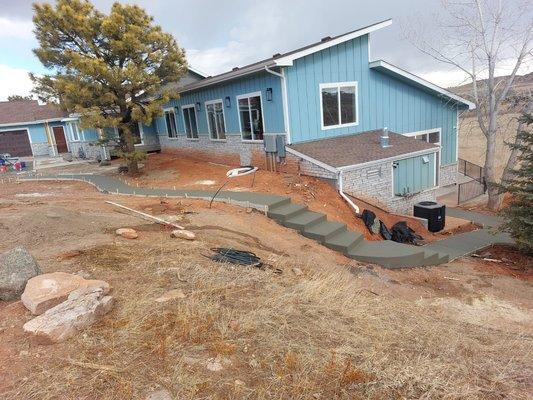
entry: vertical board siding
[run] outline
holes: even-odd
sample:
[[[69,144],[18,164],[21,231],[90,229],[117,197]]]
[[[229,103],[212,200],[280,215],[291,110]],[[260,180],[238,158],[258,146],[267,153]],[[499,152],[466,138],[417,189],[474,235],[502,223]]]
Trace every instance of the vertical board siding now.
[[[233,134],[240,135],[240,131],[237,96],[261,91],[265,133],[281,133],[285,132],[280,78],[265,71],[236,80],[181,94],[180,98],[169,102],[164,108],[174,107],[178,134],[184,134],[185,130],[182,111],[182,105],[201,103],[200,110],[196,112],[199,135],[208,135],[208,131],[205,107],[205,102],[218,99],[222,99],[227,134]],[[156,119],[155,126],[159,135],[168,135],[163,116]],[[266,88],[272,88],[272,101],[266,101]],[[231,106],[226,108],[225,101],[226,96],[230,96]]]
[[[315,140],[335,136],[357,133],[387,127],[396,133],[406,133],[436,128],[441,128],[442,165],[455,163],[457,159],[456,148],[456,128],[457,104],[383,73],[370,69],[368,63],[368,34],[352,40],[296,60],[293,66],[286,68],[289,116],[292,142]],[[321,125],[319,83],[358,81],[358,126],[353,126],[322,130]]]
[[[417,193],[435,186],[435,154],[429,154],[429,155],[413,157],[397,161],[397,167],[393,169],[393,186],[395,195],[402,194],[405,192],[413,194],[413,193]],[[428,157],[430,161],[424,165],[423,158]]]

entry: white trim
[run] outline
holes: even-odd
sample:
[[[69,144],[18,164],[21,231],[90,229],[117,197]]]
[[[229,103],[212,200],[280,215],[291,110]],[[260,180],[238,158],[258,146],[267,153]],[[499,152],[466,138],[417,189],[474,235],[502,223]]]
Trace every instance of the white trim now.
[[[435,167],[434,184],[436,188],[438,181],[440,184],[440,169],[442,165],[442,129],[440,126],[439,128],[427,129],[426,130],[410,132],[401,134],[408,137],[413,137],[423,135],[428,135],[428,139],[427,143],[433,144],[438,146],[438,164],[436,159],[435,162]],[[429,142],[429,134],[437,132],[439,139],[437,143],[433,143]]]
[[[205,101],[204,104],[209,139],[215,141],[225,141],[227,125],[226,123],[225,112],[224,110],[225,106],[224,101],[221,99],[215,99],[213,100]],[[222,107],[222,111],[224,124],[224,138],[220,138],[220,132],[219,134],[218,129],[215,125],[215,129],[217,137],[216,138],[212,138],[211,136],[209,118],[207,107],[209,105],[214,105],[218,103],[220,103]]]
[[[67,125],[69,126],[70,130],[71,138],[71,142],[75,143],[80,142],[84,142],[85,140],[84,134],[82,137],[82,132],[83,132],[80,128],[80,127],[74,120],[70,120],[73,122],[68,122]],[[73,126],[76,125],[78,135],[78,139],[76,140],[74,140],[74,131]]]
[[[177,121],[176,116],[175,107],[168,107],[163,109],[163,114],[165,126],[166,130],[167,128],[167,133],[166,137],[170,139],[175,139],[177,136],[179,132],[178,131]],[[174,115],[174,124],[175,132],[176,136],[170,136],[168,135],[172,132],[168,132],[168,128],[167,124],[166,115],[167,112],[172,112]]]
[[[331,166],[313,158],[307,155],[297,151],[289,147],[286,147],[286,151],[296,156],[312,163],[330,172],[336,173],[340,173],[340,169]]]
[[[141,122],[137,122],[139,131],[140,139],[141,139],[141,143],[134,144],[134,146],[142,146],[145,144],[144,141],[144,132],[143,125]]]
[[[359,125],[359,118],[358,95],[358,81],[350,81],[346,82],[319,83],[319,96],[320,110],[321,130],[325,130],[355,126]],[[324,126],[323,109],[323,104],[322,93],[323,89],[327,89],[329,88],[334,88],[338,89],[338,112],[339,124],[335,125]],[[340,87],[355,87],[355,110],[356,118],[355,122],[347,123],[343,124],[342,121],[341,110],[340,91]]]
[[[51,135],[53,143],[52,143],[55,148],[56,155],[62,154],[58,151],[54,130],[54,128],[62,128],[63,134],[67,147],[67,152],[71,152],[70,145],[70,141],[69,141],[65,130],[65,126],[63,125],[49,125],[49,126],[51,130]]]
[[[198,117],[197,118],[196,104],[192,103],[190,104],[186,104],[181,106],[182,116],[183,120],[184,132],[187,139],[198,139],[199,134]],[[192,107],[193,108],[195,116],[196,128],[196,136],[195,138],[194,133],[192,130],[192,125],[189,117],[189,122],[191,126],[191,137],[188,136],[186,123],[185,122],[185,115],[184,111],[186,108],[190,108]]]
[[[0,133],[5,132],[17,131],[21,131],[26,130],[27,135],[29,140],[30,145],[30,149],[32,153],[32,156],[34,156],[34,153],[32,145],[33,143],[30,133],[29,128],[25,127],[27,128],[13,129],[0,129]],[[46,143],[48,144],[48,140]],[[17,157],[16,155],[15,157]]]
[[[397,198],[401,198],[406,196],[396,195],[394,189],[394,163],[392,163],[391,166],[391,181],[392,197]],[[423,194],[422,193],[436,189],[438,187],[436,183],[436,176],[434,173],[434,184],[432,187],[426,188],[417,192],[414,193],[410,192],[406,194],[416,195],[421,194]],[[397,160],[398,162],[406,158],[404,158],[400,158],[402,159]],[[434,162],[436,165],[436,160],[434,157]],[[434,156],[435,158],[436,153],[435,151]],[[411,158],[412,157],[407,157],[407,158]],[[431,131],[434,132],[436,131]]]
[[[252,139],[244,139],[242,135],[243,133],[242,128],[241,117],[239,107],[239,99],[248,99],[252,97],[259,97],[261,106],[261,114],[263,129],[263,136],[265,135],[267,130],[266,127],[264,115],[264,105],[262,99],[262,92],[260,91],[253,92],[239,95],[236,96],[236,105],[238,114],[239,126],[241,134],[241,141],[256,142],[262,142],[262,139],[254,139],[253,125],[251,119],[250,121],[252,131],[251,132]],[[248,100],[248,106],[250,111],[250,103]],[[249,117],[251,118],[251,112]]]
[[[315,45],[299,51],[297,51],[289,55],[274,60],[275,64],[279,66],[292,66],[294,61],[295,60],[320,51],[370,33],[388,26],[392,24],[392,19],[388,19],[365,28],[354,31],[324,42],[319,43]]]
[[[475,104],[461,97],[456,95],[451,92],[436,85],[428,81],[413,74],[403,70],[397,67],[382,60],[378,60],[369,62],[369,68],[375,68],[380,67],[395,73],[405,78],[413,81],[417,83],[441,94],[457,101],[468,106],[470,110],[475,109]]]
[[[198,75],[199,75],[204,78],[206,78],[209,76],[205,73],[193,67],[189,66],[188,65],[187,69]]]
[[[62,122],[63,118],[52,118],[54,119],[37,120],[33,121],[21,122],[8,123],[0,124],[0,128],[5,127],[17,126],[28,125],[32,125],[48,123],[53,122]]]

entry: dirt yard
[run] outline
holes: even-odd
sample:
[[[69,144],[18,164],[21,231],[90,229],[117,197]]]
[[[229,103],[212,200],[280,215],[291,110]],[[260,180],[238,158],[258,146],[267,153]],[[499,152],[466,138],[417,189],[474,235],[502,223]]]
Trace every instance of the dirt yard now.
[[[356,217],[354,211],[341,197],[333,186],[326,181],[311,177],[288,173],[276,173],[260,170],[255,174],[232,179],[226,179],[226,172],[235,166],[212,163],[181,152],[167,152],[159,154],[153,152],[144,163],[141,176],[134,178],[115,174],[116,168],[100,168],[94,165],[79,165],[46,171],[47,173],[60,172],[73,172],[96,173],[113,175],[133,186],[165,188],[186,188],[200,190],[215,191],[225,183],[224,190],[262,192],[290,196],[293,202],[307,205],[310,210],[325,213],[329,220],[346,223],[350,229],[364,233],[366,240],[383,240],[380,236],[369,232],[360,218]],[[428,243],[448,235],[460,225],[464,231],[477,229],[475,226],[464,220],[451,222],[443,231],[436,233],[429,232],[420,221],[414,218],[390,214],[359,199],[352,198],[359,207],[361,212],[365,209],[369,209],[390,228],[398,221],[407,221],[409,226]],[[112,162],[115,167],[119,165],[119,159]]]
[[[489,249],[483,256],[501,263],[468,256],[445,266],[397,271],[362,265],[276,224],[261,214],[218,203],[210,210],[205,202],[170,199],[148,199],[103,195],[87,184],[71,182],[4,183],[0,195],[0,252],[22,244],[33,254],[45,272],[66,271],[110,282],[117,305],[103,320],[64,343],[41,347],[29,341],[21,326],[32,317],[20,302],[0,302],[0,399],[144,399],[153,390],[166,389],[177,399],[528,399],[533,389],[531,353],[533,348],[532,279],[531,259],[504,248]],[[168,229],[123,213],[104,203],[108,199],[156,215],[176,215],[182,224],[198,235],[193,242],[170,238]],[[207,258],[212,246],[234,247],[255,252],[271,266],[263,270],[216,263]],[[153,300],[170,289],[182,289],[186,298],[158,304]],[[139,239],[129,240],[114,235],[118,227],[132,227],[139,231]],[[216,359],[224,368],[214,373],[205,366]],[[214,169],[211,179],[220,182],[221,174]],[[263,186],[261,174],[255,180],[259,188]],[[185,179],[180,173],[166,179]]]

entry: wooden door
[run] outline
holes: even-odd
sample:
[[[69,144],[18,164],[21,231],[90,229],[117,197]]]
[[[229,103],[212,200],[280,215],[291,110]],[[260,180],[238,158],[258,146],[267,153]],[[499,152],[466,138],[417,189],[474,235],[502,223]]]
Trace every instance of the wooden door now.
[[[57,148],[58,153],[66,153],[68,152],[68,148],[65,135],[64,130],[62,126],[57,126],[52,128]]]

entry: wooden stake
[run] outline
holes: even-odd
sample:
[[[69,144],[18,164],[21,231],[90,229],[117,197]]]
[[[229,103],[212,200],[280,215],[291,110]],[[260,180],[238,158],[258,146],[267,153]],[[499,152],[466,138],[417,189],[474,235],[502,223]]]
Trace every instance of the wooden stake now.
[[[184,227],[164,220],[146,213],[139,211],[133,209],[114,202],[108,201],[104,201],[107,203],[126,210],[137,214],[149,219],[157,222],[163,225],[169,226],[178,229],[182,230],[185,229]]]

